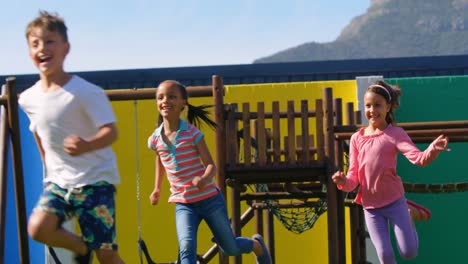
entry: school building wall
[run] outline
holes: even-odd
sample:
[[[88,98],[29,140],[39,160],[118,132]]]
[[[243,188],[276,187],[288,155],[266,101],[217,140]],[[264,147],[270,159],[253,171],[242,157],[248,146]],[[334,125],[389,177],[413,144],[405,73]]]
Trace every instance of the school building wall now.
[[[177,241],[175,227],[174,205],[166,202],[169,195],[169,185],[166,179],[163,183],[162,197],[158,206],[150,206],[148,197],[154,185],[154,152],[146,148],[146,140],[156,126],[157,118],[156,104],[153,100],[112,102],[118,121],[119,139],[113,146],[118,159],[121,182],[117,189],[117,222],[120,253],[128,263],[139,263],[137,239],[139,232],[146,243],[154,262],[170,262],[177,260]],[[467,193],[453,193],[449,194],[408,194],[409,198],[432,209],[432,218],[429,222],[416,223],[420,241],[420,254],[412,263],[462,263],[468,255],[467,251],[462,249],[467,240],[465,224],[468,210]],[[468,93],[464,88],[468,85],[468,77],[464,76],[447,77],[403,78],[385,80],[402,86],[401,109],[396,111],[397,120],[401,122],[457,120],[468,120],[464,106]],[[322,97],[322,88],[332,86],[334,97],[343,98],[343,103],[353,102],[357,105],[355,80],[335,81],[241,85],[226,85],[225,102],[250,102],[253,110],[257,101],[265,102],[266,111],[271,110],[271,101],[278,100],[282,109],[286,107],[286,100],[295,100],[297,110],[301,99],[309,99],[309,109],[315,108],[315,99]],[[276,248],[276,263],[290,263],[293,259],[295,263],[328,263],[328,251],[326,219],[326,212],[319,219],[313,228],[299,235],[287,231],[279,222],[275,220]],[[441,153],[439,158],[426,168],[417,168],[403,159],[399,160],[398,171],[404,181],[439,183],[466,181],[466,171],[463,166],[463,161],[468,145],[464,143],[450,143],[453,152]],[[23,113],[20,112],[22,148],[25,179],[26,203],[28,216],[38,197],[42,186],[42,169],[36,147],[28,129],[28,122]],[[8,185],[7,232],[5,256],[5,263],[18,263],[17,235],[11,172]],[[204,253],[212,246],[211,233],[203,222],[198,235],[198,253]],[[45,249],[38,243],[30,240],[30,249],[31,263],[43,263]],[[202,130],[205,134],[207,142],[214,157],[214,133],[205,125]],[[189,98],[192,104],[212,104],[212,98]],[[242,230],[244,236],[251,236],[254,231],[253,222]],[[244,263],[255,263],[253,253],[243,256]],[[350,264],[349,242],[347,243],[347,259]],[[139,178],[139,201],[137,197],[137,178]],[[422,149],[428,144],[419,144]],[[349,241],[348,231],[345,237]],[[406,263],[402,259],[397,263]],[[217,258],[212,262],[217,263]]]

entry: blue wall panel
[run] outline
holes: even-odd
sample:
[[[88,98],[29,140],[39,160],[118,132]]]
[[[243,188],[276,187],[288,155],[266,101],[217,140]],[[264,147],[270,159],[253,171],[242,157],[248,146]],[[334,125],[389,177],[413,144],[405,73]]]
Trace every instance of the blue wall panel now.
[[[42,165],[38,151],[32,133],[28,130],[29,121],[25,113],[20,110],[19,115],[21,133],[20,131],[24,179],[24,185],[26,204],[26,214],[29,216],[40,195],[42,188]],[[8,170],[6,223],[5,246],[5,250],[4,263],[13,264],[20,263],[17,221],[16,214],[16,206],[13,174],[11,152],[10,146]],[[31,264],[39,264],[44,263],[45,254],[43,245],[29,238],[29,253]]]

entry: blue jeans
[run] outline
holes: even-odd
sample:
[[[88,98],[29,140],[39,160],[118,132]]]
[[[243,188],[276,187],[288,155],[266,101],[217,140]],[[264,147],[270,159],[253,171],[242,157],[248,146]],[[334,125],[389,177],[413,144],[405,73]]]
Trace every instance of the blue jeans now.
[[[197,233],[199,224],[204,219],[211,230],[218,245],[226,255],[235,256],[244,253],[252,252],[253,248],[253,240],[249,238],[239,237],[235,237],[232,231],[228,217],[225,201],[219,190],[217,195],[198,202],[186,204],[180,203],[176,203],[175,212],[176,210],[176,224],[179,246],[179,255],[181,264],[197,264]]]

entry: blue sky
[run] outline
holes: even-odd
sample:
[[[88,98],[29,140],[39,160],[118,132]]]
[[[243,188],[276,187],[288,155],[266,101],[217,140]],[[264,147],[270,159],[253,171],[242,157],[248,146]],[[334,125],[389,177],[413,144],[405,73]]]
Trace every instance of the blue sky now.
[[[337,38],[343,28],[355,17],[365,13],[370,4],[370,0],[194,0],[86,0],[74,1],[52,0],[18,0],[14,1],[3,1],[0,5],[2,12],[0,16],[1,37],[0,44],[0,75],[37,73],[29,60],[24,32],[27,23],[38,15],[39,9],[56,12],[64,18],[68,27],[71,50],[66,60],[65,67],[67,71],[93,71],[119,69],[161,68],[170,67],[242,64],[249,64],[254,60],[308,42],[330,42]]]

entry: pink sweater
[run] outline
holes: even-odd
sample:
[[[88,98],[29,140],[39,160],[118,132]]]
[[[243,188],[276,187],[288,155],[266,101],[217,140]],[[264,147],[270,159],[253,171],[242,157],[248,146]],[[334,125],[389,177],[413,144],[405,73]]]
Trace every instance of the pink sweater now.
[[[362,205],[365,209],[381,208],[395,201],[404,195],[404,189],[401,179],[396,173],[397,152],[400,152],[412,163],[419,166],[425,166],[429,164],[438,156],[439,152],[432,144],[423,152],[418,149],[405,131],[402,128],[389,125],[386,129],[379,133],[371,135],[364,135],[365,128],[362,128],[351,137],[349,157],[349,165],[348,172],[346,176],[347,180],[344,185],[338,185],[338,189],[348,192],[354,190],[359,184],[360,186],[355,202]]]

